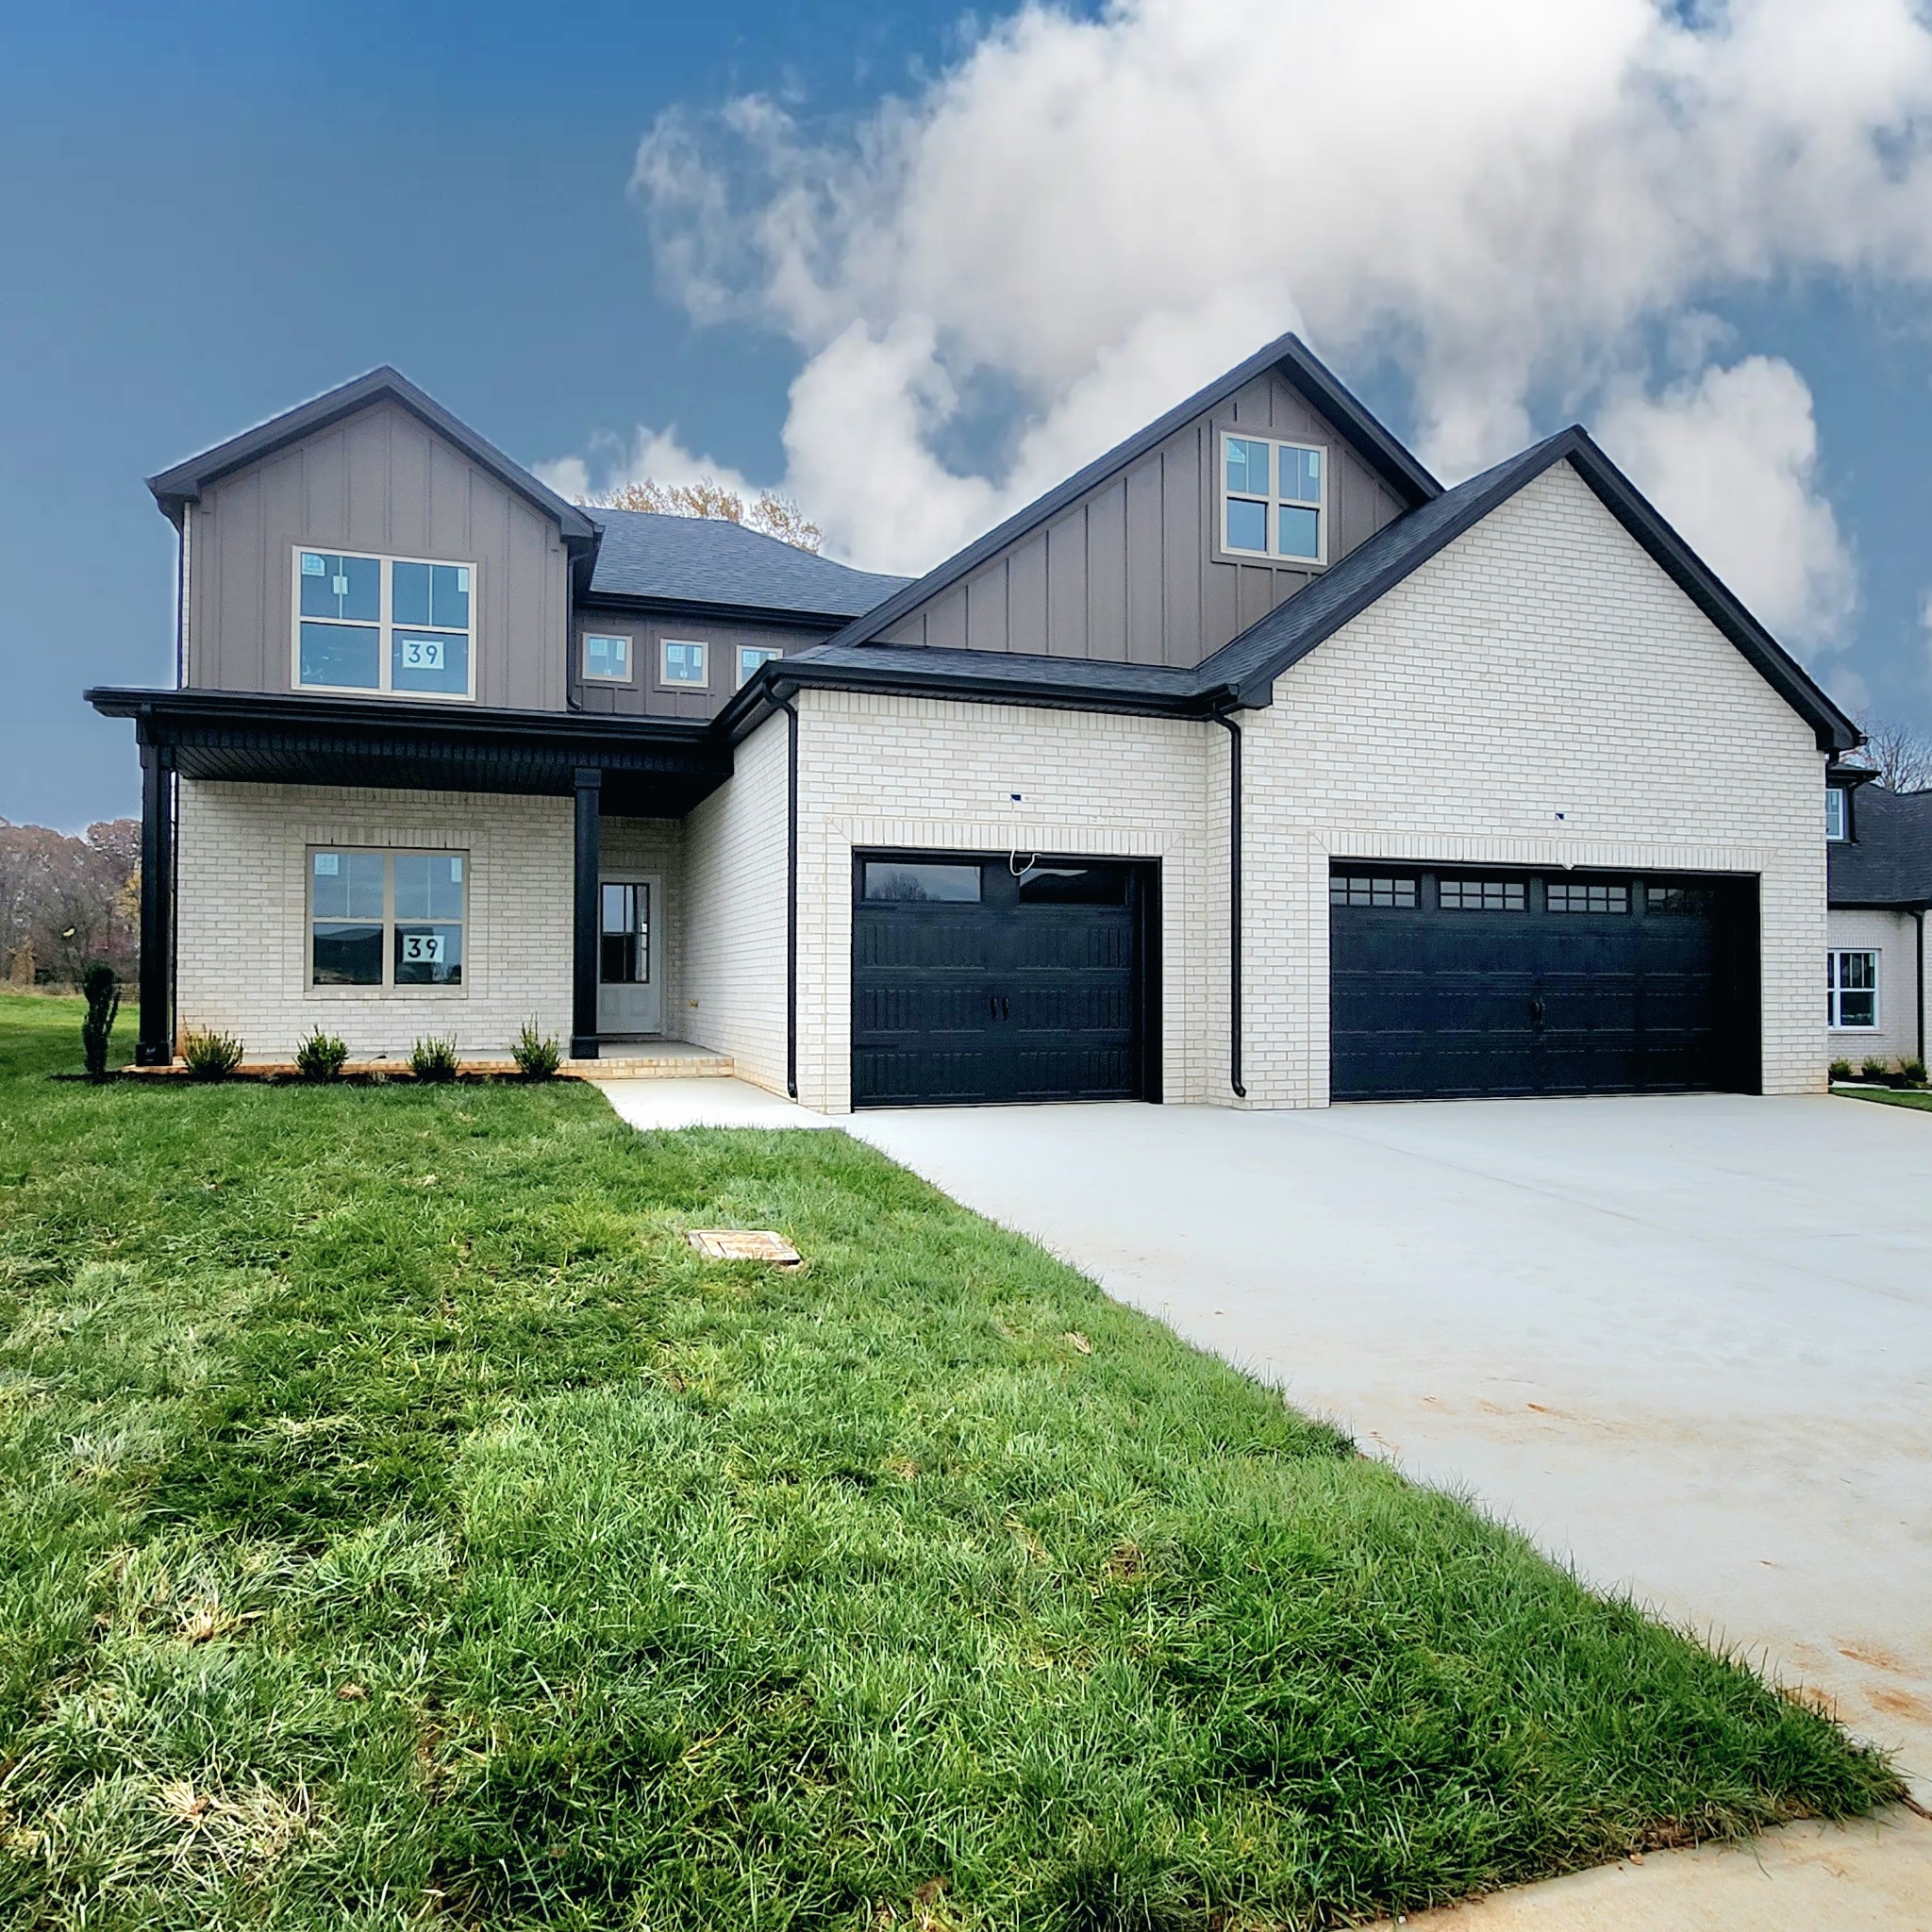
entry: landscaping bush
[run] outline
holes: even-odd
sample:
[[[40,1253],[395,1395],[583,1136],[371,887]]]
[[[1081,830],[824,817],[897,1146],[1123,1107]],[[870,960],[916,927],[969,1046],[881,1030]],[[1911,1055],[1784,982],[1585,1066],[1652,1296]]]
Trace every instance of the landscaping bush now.
[[[1900,1058],[1898,1066],[1899,1079],[1907,1087],[1923,1087],[1926,1081],[1926,1069],[1923,1060],[1913,1057]]]
[[[85,969],[80,985],[88,1006],[82,1027],[82,1041],[87,1073],[95,1079],[105,1078],[110,1037],[120,1005],[120,980],[111,966],[96,962]]]
[[[553,1077],[559,1069],[561,1058],[559,1043],[555,1036],[544,1036],[538,1033],[534,1020],[525,1022],[512,1049],[513,1058],[522,1074],[527,1079],[541,1080]]]
[[[298,1070],[306,1080],[325,1081],[338,1078],[347,1058],[346,1045],[339,1037],[324,1034],[318,1026],[298,1047],[295,1058]]]
[[[410,1064],[416,1079],[426,1082],[447,1082],[456,1078],[458,1069],[457,1042],[453,1036],[419,1038],[413,1042]]]
[[[232,1073],[241,1062],[243,1051],[242,1043],[234,1036],[207,1029],[189,1029],[182,1038],[181,1052],[190,1075],[199,1080],[219,1080]]]
[[[1887,1060],[1874,1056],[1866,1056],[1860,1064],[1860,1077],[1866,1081],[1882,1082],[1887,1080],[1890,1070]]]
[[[1854,1070],[1851,1062],[1845,1058],[1835,1058],[1830,1063],[1828,1079],[1833,1083],[1850,1081],[1854,1076]]]

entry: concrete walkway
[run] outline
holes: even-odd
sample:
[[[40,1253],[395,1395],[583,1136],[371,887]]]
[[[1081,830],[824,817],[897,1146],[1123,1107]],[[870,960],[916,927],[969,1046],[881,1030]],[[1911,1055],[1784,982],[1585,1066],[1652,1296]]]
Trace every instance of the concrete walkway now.
[[[1932,1116],[1853,1100],[1689,1096],[1347,1107],[1297,1114],[1122,1106],[864,1113],[849,1127],[978,1210],[1042,1241],[1120,1296],[1270,1380],[1424,1480],[1465,1489],[1583,1574],[1826,1696],[1852,1730],[1895,1749],[1922,1801],[1932,1801]]]

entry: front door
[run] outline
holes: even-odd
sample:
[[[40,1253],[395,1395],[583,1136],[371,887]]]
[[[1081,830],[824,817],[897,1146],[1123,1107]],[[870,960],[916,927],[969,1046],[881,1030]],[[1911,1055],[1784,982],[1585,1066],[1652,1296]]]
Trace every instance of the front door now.
[[[661,1031],[661,889],[658,878],[605,878],[601,882],[598,1019],[600,1036],[654,1035]]]

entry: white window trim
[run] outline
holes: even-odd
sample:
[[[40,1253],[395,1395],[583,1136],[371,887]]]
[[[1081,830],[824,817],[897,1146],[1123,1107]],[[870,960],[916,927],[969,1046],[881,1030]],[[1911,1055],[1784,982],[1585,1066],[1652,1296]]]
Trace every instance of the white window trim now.
[[[416,1001],[460,1001],[468,998],[475,979],[471,889],[475,871],[470,849],[413,844],[377,845],[343,841],[320,840],[307,843],[304,853],[305,889],[303,941],[303,997],[327,1002],[364,999]],[[375,853],[383,856],[382,977],[380,983],[361,985],[317,985],[314,976],[314,857],[319,853]],[[456,921],[406,922],[459,924],[462,934],[462,982],[457,985],[397,984],[393,978],[394,859],[397,856],[458,858],[463,860],[461,916]]]
[[[1842,947],[1833,946],[1827,952],[1828,1030],[1865,1035],[1880,1032],[1883,1028],[1882,992],[1883,989],[1882,948],[1855,946]],[[1869,1024],[1857,1023],[1844,1024],[1839,1018],[1842,990],[1838,982],[1840,958],[1850,954],[1867,956],[1873,959],[1873,1019]]]
[[[782,658],[783,652],[774,647],[737,644],[732,647],[734,666],[737,672],[735,689],[741,689],[764,663]],[[744,671],[742,654],[748,651],[757,651],[762,654],[758,664],[749,673]]]
[[[1251,432],[1236,425],[1217,429],[1215,447],[1216,532],[1217,560],[1312,569],[1326,568],[1329,559],[1332,504],[1327,486],[1332,474],[1332,453],[1328,444]],[[1226,445],[1229,439],[1268,443],[1271,447],[1271,491],[1266,524],[1269,549],[1265,552],[1230,548],[1227,541],[1227,508],[1231,495],[1241,500],[1259,502],[1262,498],[1244,491],[1230,491],[1226,484]],[[1277,508],[1288,500],[1278,494],[1279,458],[1283,448],[1313,453],[1321,457],[1322,492],[1318,509],[1319,555],[1313,558],[1280,552]]]
[[[475,562],[455,558],[429,558],[360,549],[354,546],[308,541],[296,544],[291,550],[291,690],[296,693],[340,694],[364,698],[384,697],[405,702],[475,703],[478,656],[480,572]],[[301,677],[301,628],[304,622],[333,623],[337,620],[304,618],[301,608],[301,557],[306,554],[366,557],[378,563],[378,687],[329,686],[304,682]],[[461,567],[469,572],[470,623],[466,633],[433,625],[406,625],[403,629],[465,636],[467,642],[467,688],[463,692],[397,691],[391,685],[392,599],[391,565],[400,562]],[[343,620],[345,626],[361,623]]]
[[[580,638],[580,676],[585,683],[622,687],[634,687],[638,680],[638,657],[636,634],[598,629],[582,631]],[[590,668],[590,644],[592,639],[620,640],[626,645],[627,675],[620,678],[592,673]]]
[[[1849,839],[1850,820],[1850,805],[1847,789],[1840,786],[1826,786],[1826,839],[1828,842],[1844,842]],[[1834,807],[1837,814],[1836,828],[1833,824]]]
[[[658,682],[663,689],[675,691],[708,691],[710,687],[710,667],[709,645],[708,641],[665,637],[659,641]],[[673,678],[668,674],[668,653],[673,646],[700,651],[703,675],[696,679]]]

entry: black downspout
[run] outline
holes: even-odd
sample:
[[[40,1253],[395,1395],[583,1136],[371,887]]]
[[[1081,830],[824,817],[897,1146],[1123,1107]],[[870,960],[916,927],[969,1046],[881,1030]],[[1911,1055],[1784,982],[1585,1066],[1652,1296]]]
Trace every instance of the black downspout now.
[[[173,891],[175,869],[174,837],[173,749],[151,741],[143,733],[140,746],[142,774],[142,806],[139,1020],[135,1058],[139,1066],[168,1066],[174,1057],[173,993]]]
[[[1229,899],[1230,931],[1229,997],[1230,1084],[1236,1097],[1246,1098],[1242,1076],[1242,780],[1241,769],[1242,736],[1240,724],[1226,712],[1215,712],[1214,721],[1226,728],[1230,737],[1230,769]]]
[[[781,690],[774,685],[770,694],[771,702],[788,715],[787,927],[787,1093],[793,1101],[797,1098],[798,832],[799,715],[791,700],[796,687]]]
[[[575,774],[575,863],[572,1058],[595,1060],[599,1056],[598,1014],[601,846],[601,769],[577,767]]]

